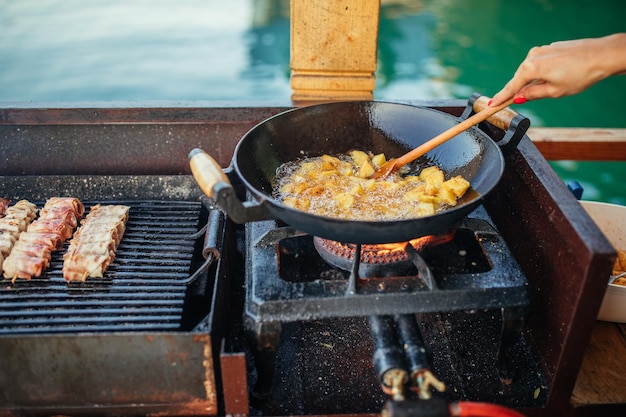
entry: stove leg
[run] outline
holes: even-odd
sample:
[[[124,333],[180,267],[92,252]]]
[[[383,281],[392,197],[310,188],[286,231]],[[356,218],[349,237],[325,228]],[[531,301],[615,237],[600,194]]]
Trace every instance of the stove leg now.
[[[253,398],[256,402],[261,403],[267,401],[270,397],[272,392],[276,361],[276,355],[279,344],[282,327],[280,322],[260,323],[256,323],[252,319],[248,319],[247,327],[248,338],[251,343],[251,352],[257,373],[256,383],[254,385]]]
[[[510,359],[513,348],[520,339],[525,319],[525,308],[509,308],[503,307],[501,310],[502,325],[501,329],[500,344],[497,354],[496,363],[500,379],[504,385],[511,385],[513,377],[510,365]]]

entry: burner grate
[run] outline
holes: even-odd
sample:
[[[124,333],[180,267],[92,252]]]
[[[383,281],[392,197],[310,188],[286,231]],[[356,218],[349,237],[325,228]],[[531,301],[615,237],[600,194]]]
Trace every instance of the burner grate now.
[[[193,272],[197,241],[197,232],[206,220],[201,202],[139,201],[117,201],[106,203],[130,205],[131,209],[126,231],[117,251],[116,257],[101,279],[90,279],[82,283],[72,282],[67,284],[62,275],[62,257],[69,243],[60,251],[53,253],[51,265],[41,277],[30,280],[3,281],[0,288],[0,332],[15,334],[57,332],[171,330],[180,328],[189,275]],[[96,203],[85,202],[86,207]]]
[[[456,236],[470,234],[479,250],[466,252],[475,252],[487,258],[460,268],[449,263],[450,255],[429,260],[440,267],[430,267],[422,260],[420,265],[414,265],[414,274],[370,277],[356,280],[356,288],[352,290],[346,271],[324,262],[315,249],[312,236],[292,236],[287,232],[284,239],[274,221],[260,222],[246,225],[247,258],[246,313],[256,323],[288,322],[333,317],[351,317],[388,314],[387,315],[511,307],[525,307],[528,303],[526,288],[526,278],[482,206],[465,219]],[[434,275],[435,286],[419,269],[426,268],[427,275]],[[460,256],[462,264],[468,262],[467,256]],[[437,250],[444,246],[438,245]]]

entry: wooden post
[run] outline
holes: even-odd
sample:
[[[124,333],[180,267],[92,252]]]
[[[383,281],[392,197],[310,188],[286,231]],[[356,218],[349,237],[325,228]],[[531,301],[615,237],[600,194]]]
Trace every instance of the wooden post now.
[[[368,100],[373,99],[377,53],[377,45],[380,4],[380,0],[291,0],[291,48],[290,54],[292,98],[293,102],[311,101]]]

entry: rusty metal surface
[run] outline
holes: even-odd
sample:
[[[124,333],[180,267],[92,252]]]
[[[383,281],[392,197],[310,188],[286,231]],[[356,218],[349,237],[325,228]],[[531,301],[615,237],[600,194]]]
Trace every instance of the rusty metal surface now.
[[[261,121],[285,109],[280,107],[270,108],[181,108],[101,109],[91,108],[69,109],[42,109],[0,108],[0,175],[54,175],[141,174],[173,175],[190,173],[187,155],[192,148],[201,147],[212,154],[224,168],[230,163],[235,145],[246,131]]]
[[[248,388],[247,377],[246,359],[244,352],[234,353],[228,353],[222,352],[220,355],[220,361],[221,371],[224,376],[221,380],[225,414],[235,416],[249,414]]]
[[[217,395],[213,378],[213,368],[211,338],[208,334],[176,333],[137,333],[133,334],[105,334],[51,335],[0,337],[0,412],[24,409],[50,414],[59,413],[98,413],[121,407],[147,413],[158,406],[159,412],[174,415],[214,415],[217,411]]]

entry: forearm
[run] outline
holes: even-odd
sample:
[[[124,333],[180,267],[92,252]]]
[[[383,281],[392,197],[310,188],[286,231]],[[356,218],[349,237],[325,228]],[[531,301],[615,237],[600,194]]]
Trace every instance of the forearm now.
[[[497,105],[514,96],[520,102],[548,97],[555,98],[579,93],[597,82],[614,75],[626,73],[626,33],[620,33],[598,38],[593,38],[555,42],[550,45],[532,48],[525,59],[520,65],[512,78],[501,91],[494,96],[491,105]]]
[[[606,61],[606,67],[607,77],[609,76],[621,74],[626,74],[626,33],[619,33],[605,37],[606,43],[604,46],[604,54]]]

